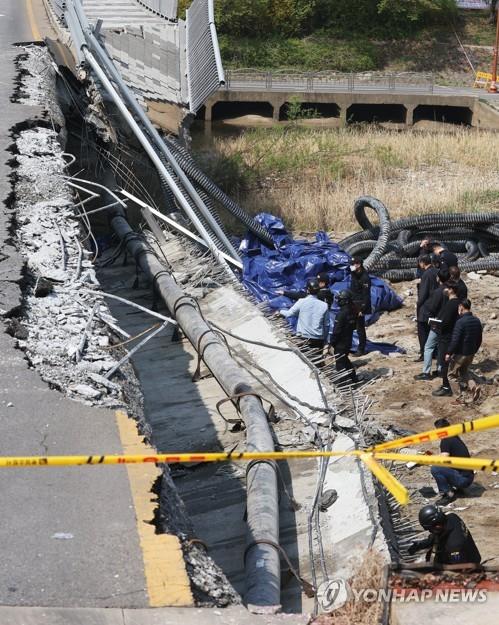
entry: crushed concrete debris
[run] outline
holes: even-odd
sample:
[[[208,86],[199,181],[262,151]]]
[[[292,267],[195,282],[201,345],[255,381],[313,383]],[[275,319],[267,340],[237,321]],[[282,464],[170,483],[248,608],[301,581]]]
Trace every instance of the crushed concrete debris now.
[[[56,85],[56,73],[57,69],[46,47],[31,45],[23,47],[23,52],[17,57],[16,62],[19,73],[17,88],[12,99],[19,103],[31,106],[42,106],[47,112],[53,127],[57,126],[64,129],[64,117],[57,102]]]
[[[67,163],[61,144],[64,138],[53,123],[51,128],[35,126],[21,130],[15,140],[17,168],[15,182],[15,209],[17,246],[26,263],[26,282],[21,319],[11,319],[9,332],[17,339],[17,344],[45,381],[69,396],[85,403],[116,407],[124,406],[123,386],[106,381],[102,375],[118,362],[110,355],[108,326],[101,318],[113,321],[105,302],[87,289],[98,287],[91,252],[79,242],[88,236],[76,214],[71,191],[65,180]],[[59,127],[64,130],[64,119],[57,103],[54,66],[47,49],[32,46],[18,60],[21,76],[17,97],[22,103],[42,105]],[[95,305],[97,314],[92,319],[92,311]],[[81,340],[86,331],[86,341]]]

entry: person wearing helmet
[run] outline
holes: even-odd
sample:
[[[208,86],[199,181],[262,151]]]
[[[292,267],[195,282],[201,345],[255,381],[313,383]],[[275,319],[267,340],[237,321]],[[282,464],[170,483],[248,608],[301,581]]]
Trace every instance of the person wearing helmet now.
[[[350,266],[351,274],[351,281],[350,288],[354,305],[357,309],[357,330],[359,341],[357,352],[355,352],[355,356],[361,356],[365,354],[366,343],[367,339],[365,325],[365,315],[371,314],[371,280],[367,271],[365,270],[362,259],[356,257],[353,258]]]
[[[426,560],[430,560],[433,553],[435,564],[472,564],[479,565],[481,561],[481,555],[468,528],[459,516],[453,513],[445,514],[437,505],[425,505],[419,512],[419,521],[422,527],[431,533],[428,538],[420,541],[413,542],[408,549],[408,553],[412,555],[420,550],[427,549]]]
[[[292,317],[298,317],[296,330],[297,334],[307,339],[309,346],[320,351],[321,353],[328,336],[330,319],[329,314],[329,308],[326,302],[319,300],[318,296],[320,289],[318,280],[309,280],[307,286],[307,293],[306,297],[300,299],[288,310],[284,309],[280,311],[281,315],[287,318]]]
[[[329,288],[329,276],[327,272],[322,272],[318,274],[317,279],[319,286],[319,291],[317,295],[318,299],[326,302],[330,309],[333,302],[333,295]],[[294,301],[301,299],[307,296],[307,291],[303,290],[287,290],[279,289],[276,294],[284,296]]]
[[[336,358],[336,368],[338,372],[346,372],[338,384],[353,383],[357,383],[357,378],[355,370],[348,356],[351,349],[353,333],[357,324],[357,317],[352,302],[352,293],[348,290],[342,290],[336,297],[337,302],[340,309],[335,319],[334,328],[331,337],[330,343],[333,348]]]

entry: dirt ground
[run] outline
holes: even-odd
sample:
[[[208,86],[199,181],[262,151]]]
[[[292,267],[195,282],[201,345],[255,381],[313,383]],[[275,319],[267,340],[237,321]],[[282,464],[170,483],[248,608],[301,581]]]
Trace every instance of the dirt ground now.
[[[414,375],[422,371],[422,363],[414,362],[418,355],[418,344],[414,319],[416,296],[416,281],[392,285],[404,299],[404,306],[399,310],[384,314],[376,324],[368,329],[368,339],[393,342],[407,350],[406,355],[384,356],[377,352],[352,360],[365,379],[380,376],[367,391],[374,401],[372,410],[383,425],[394,425],[410,431],[421,431],[432,429],[434,420],[439,417],[446,417],[453,423],[499,413],[499,276],[472,274],[462,276],[467,284],[474,311],[484,325],[484,341],[471,369],[480,385],[481,397],[474,403],[470,394],[466,394],[464,405],[455,403],[458,390],[454,389],[455,397],[433,397],[431,392],[440,386],[440,378],[430,381],[414,381]],[[492,565],[499,565],[499,538],[497,519],[497,505],[499,494],[499,475],[491,472],[477,475],[466,496],[458,499],[448,507],[460,514],[472,531],[484,560],[498,555]],[[419,488],[436,486],[427,467],[418,467],[412,471],[404,470],[401,479],[411,492],[412,503],[407,510],[409,517],[416,518],[420,505],[434,500],[419,492]],[[491,430],[464,436],[472,455],[487,458],[499,457],[498,431]],[[439,444],[433,443],[424,448],[436,452]]]

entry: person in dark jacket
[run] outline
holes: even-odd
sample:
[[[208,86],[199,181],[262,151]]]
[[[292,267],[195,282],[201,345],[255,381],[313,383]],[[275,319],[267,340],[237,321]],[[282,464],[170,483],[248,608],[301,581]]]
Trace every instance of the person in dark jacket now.
[[[446,514],[438,507],[434,505],[426,505],[419,511],[419,520],[422,527],[431,533],[428,538],[414,542],[408,548],[409,554],[413,554],[420,550],[429,549],[425,560],[430,561],[433,553],[435,564],[472,564],[479,565],[481,561],[481,555],[468,528],[459,516],[453,513]]]
[[[333,295],[329,287],[330,283],[329,274],[326,272],[322,272],[317,275],[317,280],[319,284],[320,290],[319,289],[318,299],[326,302],[329,308],[331,308],[333,301]]]
[[[459,299],[462,300],[466,299],[468,296],[468,289],[466,284],[461,278],[461,274],[460,269],[456,266],[449,267],[450,280],[458,285],[458,292],[457,294]]]
[[[431,256],[433,251],[434,243],[431,238],[426,238],[421,240],[418,254],[418,260],[423,256],[427,256],[430,257],[430,263],[431,261]],[[418,268],[417,266],[416,277],[421,278],[423,271],[418,261]]]
[[[340,309],[336,316],[333,330],[330,341],[332,347],[333,347],[336,359],[336,368],[338,372],[349,372],[340,380],[339,385],[344,384],[349,382],[353,383],[357,382],[357,378],[355,370],[348,356],[351,349],[352,343],[353,332],[357,326],[357,313],[352,301],[352,296],[351,292],[347,290],[343,290],[337,296],[337,302]]]
[[[317,280],[319,284],[319,291],[316,297],[321,301],[325,301],[329,308],[330,308],[333,302],[333,295],[329,287],[329,276],[325,271],[317,275]],[[308,293],[306,290],[278,290],[276,294],[284,296],[294,301],[307,297]]]
[[[431,259],[429,255],[423,255],[418,258],[418,265],[421,271],[421,278],[418,287],[418,294],[416,307],[417,323],[417,327],[420,350],[420,355],[417,361],[423,361],[425,344],[430,330],[427,318],[425,321],[420,313],[423,306],[430,297],[433,291],[437,288],[438,284],[437,279],[438,269],[431,265]]]
[[[455,325],[445,358],[449,365],[449,376],[458,380],[461,390],[467,389],[469,375],[468,371],[471,364],[482,343],[483,331],[482,325],[480,321],[471,311],[471,303],[469,299],[465,299],[459,303],[459,314],[460,316]]]
[[[438,315],[439,323],[437,324],[438,344],[438,363],[441,371],[442,379],[442,386],[431,394],[434,396],[452,396],[452,392],[448,378],[449,363],[445,359],[452,336],[455,325],[459,317],[459,307],[460,301],[458,297],[458,293],[459,289],[457,284],[448,282],[444,290],[446,299]]]
[[[449,272],[446,270],[439,270],[437,276],[438,287],[434,290],[419,311],[418,321],[426,323],[429,327],[429,332],[424,349],[424,361],[422,373],[415,375],[413,379],[420,380],[432,380],[431,371],[432,361],[434,354],[438,347],[438,335],[436,326],[429,324],[429,318],[437,318],[439,312],[445,302],[445,285],[449,280]]]
[[[428,256],[432,254],[435,243],[434,242],[430,237],[426,237],[425,239],[421,240],[420,244],[418,257],[428,255]]]
[[[355,356],[361,356],[365,354],[366,344],[367,339],[365,325],[365,315],[371,314],[371,280],[363,265],[362,259],[354,257],[350,266],[351,276],[350,292],[351,291],[354,308],[357,308],[357,330],[359,341],[357,352],[355,352]]]
[[[458,266],[458,260],[456,255],[445,248],[441,245],[438,244],[434,246],[433,253],[436,257],[438,264],[439,268],[448,270],[452,266]]]
[[[437,505],[446,506],[455,500],[459,491],[468,487],[473,483],[475,473],[471,470],[465,470],[455,469],[451,467],[433,466],[431,469],[431,473],[437,484],[438,491],[442,498],[436,502]],[[470,458],[470,454],[468,449],[464,442],[457,436],[443,438],[440,442],[440,454],[453,457]],[[437,429],[449,427],[450,423],[446,418],[436,419],[434,425]]]

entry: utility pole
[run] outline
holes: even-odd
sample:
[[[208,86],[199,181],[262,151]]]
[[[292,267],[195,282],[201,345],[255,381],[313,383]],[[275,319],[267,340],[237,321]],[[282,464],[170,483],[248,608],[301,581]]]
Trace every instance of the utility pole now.
[[[493,58],[492,69],[492,79],[490,87],[489,92],[493,93],[497,93],[498,90],[496,82],[497,77],[498,61],[499,34],[499,17],[497,8],[497,1],[496,3],[495,9],[496,31],[496,37],[495,41]]]

